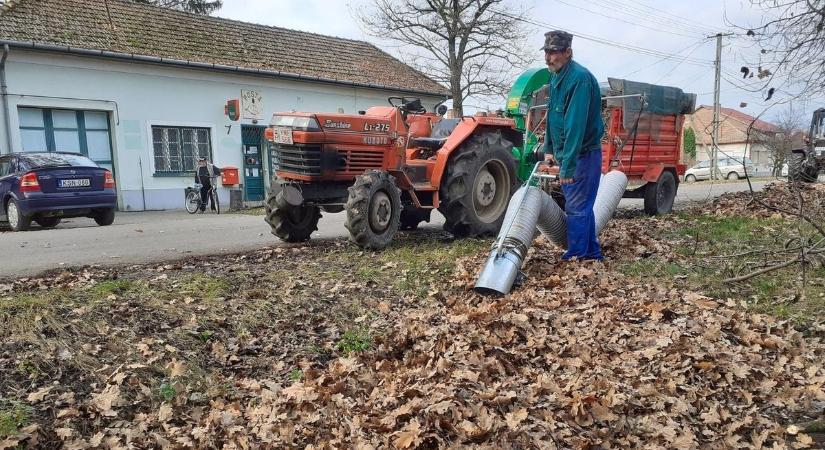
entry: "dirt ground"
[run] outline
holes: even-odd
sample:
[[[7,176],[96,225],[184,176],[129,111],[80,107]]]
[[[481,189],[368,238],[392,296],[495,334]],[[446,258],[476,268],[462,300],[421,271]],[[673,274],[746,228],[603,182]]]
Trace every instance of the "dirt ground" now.
[[[825,402],[825,267],[820,256],[820,222],[809,223],[791,212],[800,211],[815,219],[825,217],[825,190],[814,188],[798,191],[779,183],[757,199],[741,192],[662,219],[626,214],[613,220],[602,235],[606,262],[562,263],[560,250],[540,237],[529,252],[523,285],[506,297],[484,297],[471,290],[492,240],[452,240],[448,234],[434,231],[405,233],[384,253],[363,252],[343,240],[273,248],[231,256],[186,258],[175,263],[57,271],[33,278],[0,280],[0,448],[578,448],[821,448]],[[793,263],[760,276],[734,281],[784,261]]]

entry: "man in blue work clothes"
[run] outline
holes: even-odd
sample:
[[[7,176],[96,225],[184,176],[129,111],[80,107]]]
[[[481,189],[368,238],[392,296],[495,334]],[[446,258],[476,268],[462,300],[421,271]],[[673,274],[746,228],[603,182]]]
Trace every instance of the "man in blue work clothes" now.
[[[572,59],[572,35],[563,31],[551,31],[545,34],[545,61],[551,73],[549,85],[549,96],[545,145],[545,154],[560,165],[559,180],[566,200],[565,207],[567,216],[568,248],[563,257],[565,261],[573,258],[601,260],[602,255],[595,228],[595,217],[593,209],[601,175],[602,154],[600,142],[605,129],[601,116],[601,96],[598,82],[588,70]]]

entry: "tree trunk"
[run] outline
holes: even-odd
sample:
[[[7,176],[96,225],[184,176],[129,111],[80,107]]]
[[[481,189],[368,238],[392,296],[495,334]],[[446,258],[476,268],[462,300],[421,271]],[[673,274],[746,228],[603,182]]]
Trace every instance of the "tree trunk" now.
[[[453,75],[451,78],[450,88],[453,102],[453,108],[455,117],[461,117],[464,115],[463,108],[463,97],[462,86],[460,76],[462,70],[460,67],[452,70]]]

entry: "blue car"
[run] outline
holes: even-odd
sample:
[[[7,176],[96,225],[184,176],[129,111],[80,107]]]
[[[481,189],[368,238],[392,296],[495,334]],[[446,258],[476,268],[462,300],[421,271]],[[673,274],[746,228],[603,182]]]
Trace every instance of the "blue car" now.
[[[111,172],[81,154],[73,153],[51,152],[47,153],[19,153],[0,156],[0,222],[5,221],[13,231],[25,231],[34,222],[45,228],[55,227],[63,218],[78,217],[88,217],[94,219],[98,225],[105,226],[113,223],[117,206],[117,199],[114,179]]]

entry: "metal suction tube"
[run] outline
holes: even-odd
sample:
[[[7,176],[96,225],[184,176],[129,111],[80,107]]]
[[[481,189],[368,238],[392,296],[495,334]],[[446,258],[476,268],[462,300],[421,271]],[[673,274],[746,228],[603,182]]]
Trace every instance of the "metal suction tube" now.
[[[484,294],[505,294],[509,293],[522,265],[537,229],[549,239],[561,247],[566,248],[567,240],[566,215],[550,196],[536,187],[529,186],[529,181],[513,195],[503,222],[505,225],[500,232],[495,245],[475,285],[475,291]],[[602,229],[617,208],[627,185],[627,177],[623,172],[612,171],[602,177],[594,206],[597,234]]]

